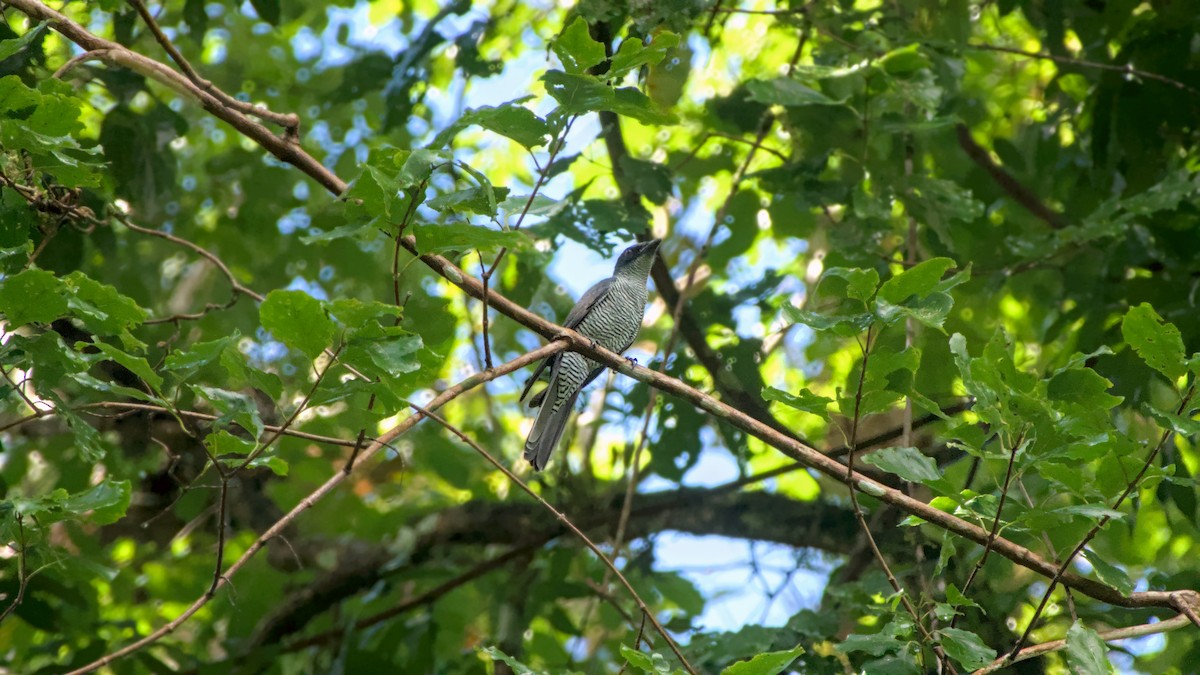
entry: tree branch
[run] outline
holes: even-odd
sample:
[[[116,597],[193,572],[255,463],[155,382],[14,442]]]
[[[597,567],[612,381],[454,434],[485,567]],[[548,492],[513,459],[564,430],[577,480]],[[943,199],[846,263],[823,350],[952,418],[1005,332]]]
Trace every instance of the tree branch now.
[[[989,174],[998,186],[1024,208],[1054,229],[1062,229],[1069,224],[1063,215],[1049,207],[1035,194],[993,160],[987,150],[975,142],[968,128],[960,122],[956,127],[956,134],[959,145],[969,157]]]
[[[663,638],[684,668],[692,675],[699,675],[681,652],[676,642],[661,624],[632,585],[610,559],[561,510],[557,509],[534,491],[510,470],[461,430],[437,415],[415,404],[410,404],[415,410],[436,421],[467,444],[531,497],[535,499],[540,507],[551,512],[567,529],[584,543],[617,578],[637,604],[643,615]]]
[[[229,584],[233,576],[276,536],[301,514],[313,506],[349,477],[348,473],[338,470],[324,483],[307,496],[254,541],[238,559],[221,575],[216,583],[177,617],[145,637],[72,671],[70,675],[80,675],[94,671],[152,644],[174,631],[209,602],[219,589]],[[443,391],[427,404],[427,409],[435,410],[482,383],[510,373],[563,350],[563,342],[554,342],[516,358],[492,370],[474,374]],[[366,460],[390,444],[398,437],[410,429],[425,417],[422,413],[414,413],[397,424],[362,450],[360,460]]]
[[[775,424],[758,419],[766,410],[752,402],[745,413],[676,379],[628,363],[623,357],[600,347],[593,347],[585,337],[549,322],[493,291],[487,300],[493,308],[546,337],[562,341],[531,352],[495,370],[472,376],[437,398],[437,406],[480,383],[534,362],[567,346],[607,366],[686,401],[767,443],[795,461],[840,481],[851,481],[862,491],[934,525],[984,546],[989,532],[853,471],[847,476],[844,465],[824,455]],[[0,0],[36,19],[49,21],[55,30],[87,50],[108,50],[103,57],[107,62],[128,67],[200,102],[203,107],[286,163],[293,165],[339,196],[348,185],[296,144],[289,143],[239,112],[227,107],[171,68],[97,36],[36,0]],[[1177,607],[1182,592],[1148,591],[1125,595],[1102,583],[1071,572],[1063,572],[1060,582],[1096,599],[1123,607]],[[477,299],[482,297],[482,284],[441,256],[420,253],[412,236],[404,236],[400,243],[436,272]],[[343,481],[346,475],[340,472],[303,501],[258,540],[227,572],[227,576],[238,569],[292,520]],[[1049,578],[1058,572],[1057,566],[1006,538],[996,537],[992,549],[1017,564]],[[88,672],[151,643],[174,630],[210,600],[212,594],[205,594],[182,615],[155,633],[76,672]],[[414,414],[363,451],[372,455],[421,418]],[[655,281],[665,298],[674,291],[664,264],[655,264]],[[729,395],[730,401],[738,404],[750,395],[743,391],[743,397]],[[724,396],[726,388],[719,376],[714,380]],[[692,345],[699,356],[703,340]],[[681,327],[686,338],[689,334],[687,327]]]

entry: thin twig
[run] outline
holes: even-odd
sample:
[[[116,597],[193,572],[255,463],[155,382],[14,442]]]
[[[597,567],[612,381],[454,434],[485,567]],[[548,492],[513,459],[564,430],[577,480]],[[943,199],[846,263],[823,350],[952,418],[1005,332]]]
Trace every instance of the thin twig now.
[[[285,129],[285,138],[298,144],[300,117],[294,113],[282,114],[271,111],[264,105],[256,105],[236,99],[217,87],[209,80],[202,78],[172,43],[159,26],[157,22],[141,0],[128,0],[142,18],[158,42],[194,85],[217,98],[227,107],[242,113],[255,116],[268,121]]]
[[[1043,221],[1053,229],[1062,229],[1070,224],[1065,216],[1047,205],[1029,188],[1016,179],[991,157],[990,153],[975,141],[967,125],[959,123],[955,128],[957,141],[968,157],[982,168],[1002,190],[1028,211]]]
[[[984,546],[983,553],[970,573],[964,583],[961,592],[965,595],[977,575],[984,565],[991,551],[991,546],[999,532],[1002,514],[1008,493],[1017,454],[1024,440],[1027,429],[1023,429],[1015,440],[1011,444],[1005,477],[1001,489],[995,516],[989,534],[988,540]],[[956,624],[959,614],[956,614],[949,625],[953,628]]]
[[[1199,91],[1180,81],[1159,74],[1141,70],[1134,67],[1130,64],[1117,65],[1046,53],[1034,52],[1003,46],[978,43],[972,43],[965,46],[970,49],[1006,53],[1041,60],[1048,60],[1063,64],[1121,73],[1127,75],[1161,82],[1194,94],[1200,94]]]
[[[1009,652],[1009,658],[1017,654],[1030,635],[1057,585],[1073,561],[1111,519],[1111,515],[1104,515],[1096,522],[1079,543],[1066,557],[1052,576],[1048,585],[1024,632]],[[1141,480],[1159,453],[1173,434],[1173,429],[1167,426],[1162,433],[1159,441],[1147,456],[1140,470],[1129,482],[1126,488],[1111,506],[1109,510],[1116,511],[1132,493],[1140,487]],[[1197,386],[1196,377],[1192,382],[1182,399],[1176,411],[1177,416],[1186,413]]]
[[[461,430],[436,414],[422,407],[410,402],[410,406],[416,411],[438,423],[470,446],[510,480],[551,513],[590,549],[617,578],[635,601],[644,615],[655,629],[664,639],[684,668],[693,675],[698,673],[685,658],[674,640],[653,614],[644,601],[626,578],[608,557],[562,512],[558,510],[539,495],[502,463]]]
[[[15,382],[4,368],[0,365],[0,374],[18,394],[24,402],[34,413],[34,418],[50,414],[54,411],[51,410],[45,410],[36,403],[24,390],[23,386]],[[23,421],[31,418],[26,417]]]
[[[335,628],[316,635],[289,643],[282,648],[286,652],[294,652],[310,647],[341,640],[347,632],[363,630],[403,614],[415,608],[429,605],[461,586],[500,568],[515,559],[528,554],[537,545],[523,545],[515,547],[504,553],[479,563],[465,572],[416,596],[408,598],[389,608],[355,621],[352,626]]]
[[[492,367],[492,358],[489,333],[489,327],[488,306],[485,298],[481,303],[482,335],[484,358],[484,365],[487,369]],[[477,250],[480,271],[486,293],[490,276],[484,264],[482,252]]]
[[[298,417],[307,407],[312,398],[330,370],[338,363],[338,357],[341,351],[345,346],[345,342],[340,342],[329,359],[324,368],[319,371],[311,387],[304,397],[284,423],[278,429],[274,430],[271,436],[253,451],[233,470],[232,475],[236,475],[262,454],[292,426]]]
[[[30,581],[42,568],[34,570],[31,574],[28,570],[27,554],[28,548],[24,525],[24,514],[18,512],[15,516],[18,533],[18,546],[10,546],[16,554],[17,560],[17,576],[18,586],[16,594],[12,602],[0,614],[0,624],[23,602]]]
[[[112,408],[166,413],[208,421],[213,421],[220,419],[218,415],[203,413],[197,411],[172,409],[156,405],[150,404],[120,401],[107,401],[85,404],[78,409],[85,410],[92,408]],[[345,447],[354,447],[354,441],[342,439],[289,429],[280,426],[263,424],[263,430],[327,444]]]
[[[1170,632],[1188,624],[1190,618],[1182,613],[1174,617],[1162,621],[1098,632],[1099,637],[1105,642]],[[1031,646],[1021,650],[1015,656],[1009,655],[996,659],[990,664],[973,672],[972,675],[987,675],[1000,670],[1013,663],[1034,658],[1067,648],[1067,642],[1064,638]]]
[[[512,231],[520,230],[540,190],[549,178],[549,173],[558,155],[565,146],[568,133],[579,115],[573,115],[566,122],[560,135],[551,141],[550,152],[544,166],[539,169],[536,182],[520,213]],[[481,300],[482,328],[485,356],[487,367],[491,368],[491,349],[489,339],[489,308],[488,297],[490,289],[490,280],[508,251],[508,247],[502,247],[489,267],[484,271],[483,266],[482,253],[479,254],[483,294]]]
[[[349,474],[339,469],[324,483],[312,492],[259,536],[234,563],[227,568],[215,588],[210,588],[175,618],[149,634],[124,647],[103,656],[73,671],[68,675],[80,675],[94,671],[156,642],[176,630],[215,596],[215,592],[230,582],[234,575],[274,538],[279,535],[301,514],[313,506],[348,478]],[[443,391],[427,404],[428,409],[434,410],[486,381],[508,374],[564,349],[565,343],[556,341],[518,357],[492,370],[474,374]],[[399,422],[362,451],[363,460],[369,458],[384,448],[423,419],[424,415],[414,414]]]
[[[57,79],[61,79],[71,70],[78,65],[90,60],[103,58],[104,54],[107,50],[103,49],[97,49],[84,52],[75,56],[70,59],[53,73],[52,78]]]
[[[942,671],[952,673],[956,672],[940,646],[926,628],[919,613],[901,584],[895,576],[877,544],[863,513],[858,497],[858,487],[853,479],[855,454],[852,450],[847,456],[846,469],[846,481],[854,514],[859,524],[866,542],[893,589],[900,597],[901,602],[922,635],[925,644],[930,645],[937,657]],[[876,326],[873,322],[868,328],[861,350],[863,356],[856,389],[848,445],[851,449],[857,446],[857,436],[861,419],[861,407],[865,384],[865,380]]]
[[[822,454],[764,413],[761,404],[749,404],[750,415],[675,379],[645,369],[632,367],[619,355],[599,347],[592,348],[582,336],[547,321],[497,293],[490,294],[488,305],[545,337],[568,341],[572,349],[649,385],[675,395],[773,447],[794,460],[838,480],[846,480],[845,466]],[[283,162],[292,165],[334,194],[341,195],[349,185],[297,144],[287,142],[256,121],[227,106],[171,68],[92,33],[60,13],[35,0],[3,0],[35,20],[50,22],[54,30],[86,50],[108,50],[101,58],[111,64],[126,67],[199,102],[207,110]],[[981,528],[855,472],[852,479],[857,486],[906,513],[977,543],[985,543],[988,534]],[[1123,594],[1104,584],[1071,572],[1064,572],[1059,581],[1103,602],[1126,607],[1177,607],[1171,591],[1146,591]],[[478,299],[482,294],[479,282],[441,256],[418,253],[413,238],[405,236],[401,244],[447,280]],[[1027,548],[998,536],[993,547],[999,554],[1041,575],[1052,576],[1057,567]],[[180,617],[140,641],[84,667],[86,672],[148,645],[175,629],[209,600],[203,596]],[[617,116],[601,114],[610,151],[620,129],[611,123]],[[323,486],[293,510],[298,514],[320,498],[333,486]],[[235,565],[243,564],[266,543],[262,537]],[[712,355],[700,345],[692,344],[708,367]],[[536,352],[544,356],[566,347],[556,343]],[[656,284],[666,270],[656,263]],[[281,528],[295,517],[293,513],[276,524]],[[274,527],[264,536],[268,539],[279,533]],[[735,400],[737,391],[720,390]],[[621,192],[636,195],[625,184]],[[372,443],[372,453],[385,446]],[[378,440],[387,443],[387,435]]]

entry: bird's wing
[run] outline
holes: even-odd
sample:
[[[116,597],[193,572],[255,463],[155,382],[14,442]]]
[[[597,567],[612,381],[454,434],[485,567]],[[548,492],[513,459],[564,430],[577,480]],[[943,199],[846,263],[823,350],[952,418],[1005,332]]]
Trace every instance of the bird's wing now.
[[[562,325],[575,330],[591,310],[608,291],[612,283],[611,276],[599,282],[587,290],[569,312]],[[542,360],[531,376],[527,379],[519,401],[524,401],[532,387],[548,366],[554,366],[555,355]],[[530,407],[538,407],[541,401],[536,397],[530,403]],[[588,382],[595,378],[595,373],[588,380]]]
[[[591,310],[608,292],[613,280],[609,277],[593,285],[580,299],[569,312],[562,325],[575,330]]]

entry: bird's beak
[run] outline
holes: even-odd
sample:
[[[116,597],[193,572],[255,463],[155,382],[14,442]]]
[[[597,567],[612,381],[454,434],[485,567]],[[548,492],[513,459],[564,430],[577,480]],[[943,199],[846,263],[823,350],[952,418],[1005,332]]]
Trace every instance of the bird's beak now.
[[[652,239],[639,245],[638,256],[651,256],[655,254],[662,240],[660,239]]]

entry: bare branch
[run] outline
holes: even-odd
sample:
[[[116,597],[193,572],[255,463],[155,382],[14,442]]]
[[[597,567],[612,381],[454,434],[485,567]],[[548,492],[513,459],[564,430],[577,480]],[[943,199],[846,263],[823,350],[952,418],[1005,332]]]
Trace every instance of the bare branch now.
[[[1005,170],[1002,166],[995,162],[987,150],[974,141],[970,131],[965,125],[960,123],[956,127],[956,134],[959,145],[967,155],[971,159],[988,173],[996,184],[1025,209],[1045,222],[1053,229],[1061,229],[1070,224],[1063,215],[1047,206],[1039,197]]]
[[[562,512],[557,509],[535,492],[509,469],[497,460],[487,451],[462,431],[439,416],[415,404],[410,404],[415,410],[440,424],[469,445],[509,479],[551,513],[588,547],[617,578],[636,602],[644,615],[664,639],[686,670],[693,675],[699,675],[682,654],[674,640],[653,614],[642,598],[610,559]]]
[[[1189,623],[1189,616],[1181,613],[1175,617],[1162,621],[1099,632],[1099,637],[1107,642],[1169,632],[1177,629]],[[974,671],[972,675],[988,675],[1016,662],[1027,660],[1064,649],[1068,646],[1065,638],[1027,647],[1011,658],[1007,655],[997,659],[987,666]]]
[[[205,110],[229,124],[240,133],[260,145],[283,162],[294,165],[337,196],[343,193],[349,185],[303,150],[298,143],[276,135],[260,123],[250,118],[236,106],[232,106],[207,89],[195,84],[183,74],[164,64],[137,53],[117,43],[99,37],[59,12],[36,0],[3,0],[3,4],[14,8],[36,20],[49,22],[53,29],[88,51],[95,52],[97,58],[111,65],[127,68],[156,81],[183,96],[197,100]]]
[[[603,364],[690,403],[761,440],[796,461],[840,481],[848,479],[864,492],[934,525],[981,545],[986,543],[989,534],[980,527],[939,510],[857,472],[846,473],[844,465],[812,448],[779,424],[753,396],[716,375],[721,369],[711,370],[719,391],[747,413],[672,378],[628,363],[623,357],[603,348],[592,347],[586,338],[545,320],[499,294],[490,293],[488,305],[546,337],[563,340],[521,357],[519,368],[567,346]],[[203,107],[284,162],[293,165],[338,196],[348,185],[295,143],[290,143],[198,87],[179,72],[113,42],[101,39],[71,20],[35,0],[1,0],[37,20],[47,20],[55,30],[87,50],[108,50],[103,57],[106,62],[135,70],[184,95],[198,100]],[[1064,570],[1058,581],[1104,602],[1125,607],[1178,607],[1170,591],[1135,592],[1125,595],[1100,582]],[[400,243],[439,274],[474,297],[481,298],[483,285],[441,256],[420,253],[412,236],[403,236]],[[997,537],[992,547],[997,553],[1048,578],[1056,574],[1058,566],[1008,539]],[[272,528],[229,569],[235,571],[298,514],[316,502],[347,475],[340,472]],[[207,594],[182,616],[144,639],[85,668],[84,673],[153,642],[173,630],[208,601]],[[719,356],[712,353],[697,326],[680,328],[706,368],[720,363]],[[660,262],[654,269],[655,282],[670,306],[675,292],[667,268]],[[483,373],[456,385],[450,398],[505,371],[512,362],[495,370]],[[385,435],[371,444],[365,452],[374,454],[395,436]],[[611,129],[614,116],[601,113],[602,125]],[[691,330],[700,338],[692,341]]]
[[[1056,587],[1073,561],[1111,519],[1111,515],[1103,515],[1086,534],[1079,543],[1065,558],[1051,577],[1047,587],[1025,630],[1008,654],[1010,658],[1019,652],[1023,643],[1027,641]],[[1146,457],[1140,470],[1129,482],[1126,488],[1110,507],[1113,512],[1119,509],[1126,499],[1138,489],[1145,474],[1174,432],[1172,428],[1168,427],[1163,430],[1158,442]],[[1194,378],[1176,410],[1177,415],[1185,414],[1196,391],[1198,378]],[[1172,597],[1168,594],[1173,606],[1186,614],[1196,608],[1179,602],[1180,596]]]
[[[349,473],[338,470],[324,483],[302,500],[254,541],[239,558],[219,577],[218,582],[195,601],[177,617],[145,637],[72,671],[70,675],[79,675],[92,672],[158,641],[176,630],[214,597],[217,590],[230,583],[232,577],[275,537],[280,535],[299,515],[313,506],[348,478]],[[482,383],[510,373],[545,357],[563,350],[565,346],[562,342],[554,342],[516,358],[492,370],[474,374],[445,390],[426,405],[428,409],[435,410]],[[425,416],[418,413],[403,419],[382,436],[372,441],[362,452],[362,459],[368,459],[418,423]]]
[[[1006,53],[1041,60],[1048,60],[1062,64],[1121,73],[1130,76],[1157,81],[1194,94],[1200,95],[1199,91],[1182,82],[1159,74],[1141,70],[1134,67],[1130,64],[1118,65],[1062,56],[1046,53],[1032,52],[1010,47],[978,43],[965,45],[970,49]]]
[[[166,36],[142,0],[128,0],[145,22],[158,42],[194,85],[217,98],[226,106],[241,113],[255,116],[268,121],[285,129],[286,138],[291,142],[298,142],[300,117],[294,113],[284,114],[276,113],[261,105],[256,105],[241,101],[214,86],[212,82],[202,78]]]

